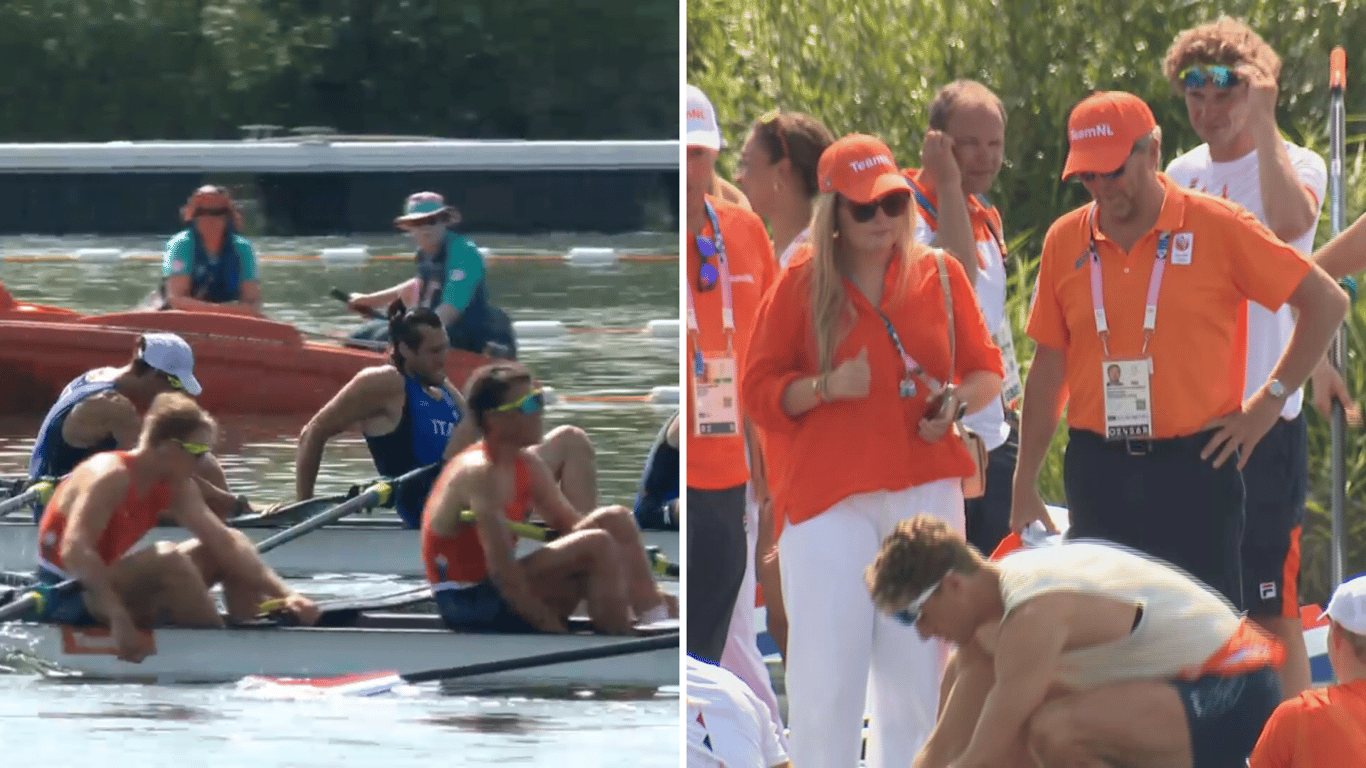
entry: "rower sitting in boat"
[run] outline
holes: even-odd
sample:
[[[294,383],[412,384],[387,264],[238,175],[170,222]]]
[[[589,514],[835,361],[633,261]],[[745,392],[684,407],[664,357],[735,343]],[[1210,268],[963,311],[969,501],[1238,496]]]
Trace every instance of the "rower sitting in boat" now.
[[[84,591],[48,592],[28,620],[84,626],[108,625],[122,660],[138,662],[155,651],[139,630],[164,621],[180,626],[210,628],[225,626],[209,587],[221,582],[230,619],[241,621],[253,620],[265,600],[279,599],[302,622],[311,624],[319,618],[316,605],[288,588],[260,558],[248,538],[210,513],[193,478],[218,433],[214,419],[183,393],[169,392],[155,397],[133,450],[102,453],[83,461],[59,487],[45,509],[40,525],[37,577],[43,584],[54,585],[73,577],[80,581]],[[134,545],[156,525],[163,511],[198,538],[181,543],[158,542],[132,552]]]
[[[179,390],[198,397],[202,387],[194,376],[194,356],[190,345],[174,333],[146,333],[140,338],[130,363],[118,368],[107,367],[90,370],[68,383],[43,420],[31,454],[28,474],[31,481],[44,477],[63,477],[92,454],[136,445],[143,421],[138,408],[147,406],[158,394]],[[210,509],[223,518],[253,512],[247,497],[230,494],[226,477],[215,457],[209,452],[195,466],[195,480]]]
[[[459,223],[461,214],[447,204],[439,193],[419,192],[408,197],[403,214],[395,219],[396,226],[407,231],[416,244],[416,277],[387,289],[369,294],[351,294],[348,306],[363,315],[400,299],[407,305],[434,309],[440,317],[452,348],[499,357],[516,358],[516,345],[511,322],[504,312],[490,304],[487,297],[483,257],[471,241],[454,233],[450,228]],[[379,319],[366,324],[351,335],[355,340],[387,341],[385,319]]]
[[[400,299],[387,308],[391,363],[362,370],[309,421],[300,434],[296,460],[296,497],[300,502],[312,497],[325,443],[343,431],[359,426],[378,472],[392,478],[430,463],[448,460],[474,443],[480,435],[475,423],[463,417],[468,412],[463,395],[446,377],[444,365],[449,342],[438,313],[425,307],[408,310]],[[586,512],[597,506],[595,452],[585,432],[577,427],[560,426],[533,449],[552,472],[575,507]],[[433,481],[404,483],[394,506],[407,527],[419,528],[422,510]]]
[[[456,631],[511,632],[567,632],[567,619],[586,598],[589,617],[597,631],[613,634],[630,633],[633,623],[649,623],[677,616],[677,601],[657,588],[632,512],[620,506],[603,507],[583,516],[564,496],[542,459],[531,449],[541,437],[544,400],[529,371],[518,363],[500,361],[478,369],[472,376],[465,395],[485,439],[453,459],[438,478],[423,514],[422,555],[443,622]],[[516,539],[508,522],[524,522],[533,504],[560,537],[520,559],[516,558]],[[461,521],[464,510],[473,512],[473,523]]]
[[[633,514],[642,529],[679,530],[678,502],[680,481],[679,426],[679,413],[676,411],[656,438],[648,454]]]
[[[150,303],[157,308],[189,311],[261,316],[261,296],[257,273],[257,257],[251,244],[237,233],[242,228],[242,217],[227,191],[221,187],[206,185],[193,192],[182,211],[182,218],[190,225],[170,240],[164,250],[161,285]]]

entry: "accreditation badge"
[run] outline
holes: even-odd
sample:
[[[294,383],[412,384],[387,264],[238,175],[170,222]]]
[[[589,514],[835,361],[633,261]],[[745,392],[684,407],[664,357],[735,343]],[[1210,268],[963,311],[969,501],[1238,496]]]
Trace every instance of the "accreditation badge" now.
[[[726,354],[714,355],[703,355],[694,370],[693,402],[694,420],[694,434],[698,436],[722,436],[739,434],[739,415],[737,398],[736,363],[734,357]]]
[[[1106,440],[1149,439],[1152,435],[1151,358],[1136,359],[1109,359],[1101,362],[1101,372],[1104,388]]]

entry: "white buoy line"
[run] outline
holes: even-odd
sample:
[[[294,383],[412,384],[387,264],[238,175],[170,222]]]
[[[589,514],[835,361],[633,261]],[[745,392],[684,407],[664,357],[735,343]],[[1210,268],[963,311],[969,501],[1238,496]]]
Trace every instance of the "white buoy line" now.
[[[679,401],[679,387],[675,385],[654,386],[648,394],[627,394],[610,392],[606,393],[575,395],[558,393],[552,386],[541,386],[547,405],[559,405],[577,403],[613,404],[628,403],[639,403],[655,405],[677,405]]]
[[[571,335],[598,334],[631,334],[642,335],[663,341],[675,341],[679,338],[680,322],[676,319],[658,319],[649,321],[644,328],[594,327],[570,326],[559,320],[519,320],[513,322],[513,328],[519,340],[560,338]]]
[[[575,246],[562,253],[548,252],[498,252],[487,247],[480,247],[479,252],[489,262],[526,262],[559,263],[584,267],[608,267],[623,262],[677,262],[678,254],[650,253],[606,247]],[[65,253],[37,253],[5,250],[0,260],[11,261],[75,261],[87,263],[114,263],[124,261],[160,261],[164,256],[159,252],[143,250],[130,251],[115,247],[88,247]],[[348,245],[321,248],[316,254],[258,254],[258,260],[264,262],[297,262],[318,261],[331,266],[359,266],[374,261],[411,260],[412,254],[372,254],[366,245]]]

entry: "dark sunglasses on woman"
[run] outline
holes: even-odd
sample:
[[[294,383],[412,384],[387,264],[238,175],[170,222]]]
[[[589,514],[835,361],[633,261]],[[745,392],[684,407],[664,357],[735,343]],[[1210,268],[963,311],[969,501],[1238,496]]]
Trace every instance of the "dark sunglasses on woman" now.
[[[864,223],[871,221],[880,207],[888,218],[896,218],[902,215],[906,210],[911,197],[909,192],[894,192],[872,202],[861,204],[850,202],[849,206],[851,215],[855,222]]]

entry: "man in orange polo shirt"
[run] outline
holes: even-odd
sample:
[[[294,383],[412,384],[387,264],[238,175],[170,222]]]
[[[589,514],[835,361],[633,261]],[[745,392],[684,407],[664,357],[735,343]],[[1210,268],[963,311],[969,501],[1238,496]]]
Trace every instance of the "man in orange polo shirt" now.
[[[688,302],[686,421],[687,435],[687,505],[688,559],[687,576],[688,654],[718,664],[724,650],[730,619],[746,569],[747,540],[744,525],[747,484],[751,479],[746,450],[747,421],[739,406],[738,385],[755,310],[774,273],[775,257],[761,220],[753,213],[708,195],[713,186],[715,161],[721,143],[713,106],[699,89],[689,85],[686,107],[687,139],[687,267],[684,273]],[[756,494],[762,502],[762,469],[754,466]]]
[[[1284,702],[1274,711],[1253,751],[1250,762],[1251,768],[1306,768],[1359,765],[1366,754],[1366,576],[1357,576],[1337,588],[1322,618],[1330,619],[1328,653],[1339,684],[1325,689],[1312,689]]]
[[[923,169],[902,171],[911,183],[918,210],[915,237],[918,242],[945,248],[961,262],[975,290],[979,305],[1001,354],[1005,373],[1001,395],[979,411],[966,415],[964,425],[983,437],[989,455],[985,494],[965,501],[966,539],[984,553],[990,553],[1009,532],[1011,494],[1018,444],[1013,405],[1022,392],[1011,327],[1004,312],[1007,295],[1006,252],[1001,215],[985,196],[1002,166],[1006,114],[1002,102],[989,88],[973,80],[957,80],[940,89],[929,109],[929,129],[922,152]]]
[[[1276,237],[1250,213],[1235,204],[1182,189],[1160,172],[1161,134],[1147,105],[1131,93],[1095,93],[1078,104],[1069,116],[1069,152],[1062,178],[1078,177],[1095,201],[1055,221],[1047,234],[1027,331],[1038,345],[1026,385],[1012,517],[1014,531],[1040,519],[1051,527],[1036,481],[1063,406],[1068,405],[1069,440],[1063,465],[1070,520],[1069,538],[1105,538],[1167,560],[1214,587],[1239,609],[1243,608],[1241,550],[1244,516],[1242,465],[1279,416],[1288,394],[1303,385],[1348,309],[1346,296],[1322,270]],[[1263,386],[1243,401],[1244,339],[1237,322],[1249,299],[1273,310],[1287,303],[1300,314],[1288,344]],[[1107,370],[1117,364],[1122,383],[1107,386]]]

